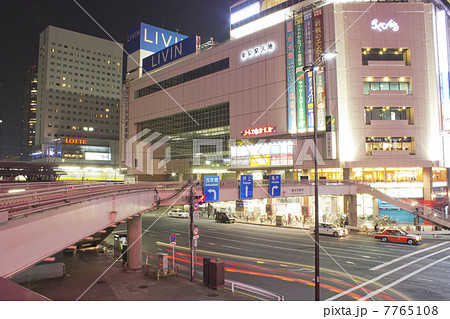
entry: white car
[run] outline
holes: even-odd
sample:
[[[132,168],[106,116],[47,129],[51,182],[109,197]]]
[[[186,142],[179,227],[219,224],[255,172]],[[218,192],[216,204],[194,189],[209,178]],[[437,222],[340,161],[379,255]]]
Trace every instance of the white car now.
[[[342,228],[330,223],[319,223],[319,234],[322,234],[331,235],[335,237],[342,237],[348,235],[348,231],[346,228]],[[311,232],[315,232],[315,226],[310,226],[309,229]]]
[[[184,210],[179,208],[175,208],[170,211],[168,215],[170,217],[183,218],[187,218],[189,217],[189,213],[184,211]]]

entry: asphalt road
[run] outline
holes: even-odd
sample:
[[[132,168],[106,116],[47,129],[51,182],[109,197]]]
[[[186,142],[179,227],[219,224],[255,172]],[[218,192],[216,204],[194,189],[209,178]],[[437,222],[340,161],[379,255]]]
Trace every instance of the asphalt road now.
[[[383,243],[368,236],[351,234],[343,239],[320,235],[321,300],[334,300],[347,301],[365,298],[369,300],[403,300],[438,301],[450,300],[450,242],[426,241],[419,245],[410,246],[405,244]],[[201,278],[202,257],[220,258],[225,261],[226,278],[270,291],[283,296],[287,300],[314,300],[314,249],[313,234],[305,230],[244,224],[239,223],[229,224],[216,223],[211,219],[200,219],[194,223],[199,226],[197,278]],[[158,252],[168,252],[171,259],[172,251],[169,240],[170,234],[176,234],[176,264],[185,274],[189,273],[188,219],[169,218],[161,211],[143,214],[143,254],[149,254],[154,257]],[[121,224],[115,232],[127,230],[125,224]]]

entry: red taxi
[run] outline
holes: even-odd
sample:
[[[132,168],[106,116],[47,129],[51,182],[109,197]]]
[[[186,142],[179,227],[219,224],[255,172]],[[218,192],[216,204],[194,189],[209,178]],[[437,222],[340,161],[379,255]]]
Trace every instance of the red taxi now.
[[[387,229],[385,231],[379,232],[374,233],[374,238],[377,239],[381,239],[382,242],[389,242],[387,241],[406,243],[410,245],[420,243],[421,240],[422,242],[422,237],[418,235],[410,234],[407,233],[401,230],[397,230]]]

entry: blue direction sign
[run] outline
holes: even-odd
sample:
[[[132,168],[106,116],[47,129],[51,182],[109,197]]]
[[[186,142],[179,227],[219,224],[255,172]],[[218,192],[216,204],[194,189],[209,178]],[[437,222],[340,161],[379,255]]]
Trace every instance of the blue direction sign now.
[[[241,175],[240,184],[240,199],[253,198],[253,176],[251,175]]]
[[[281,196],[281,175],[270,175],[269,186],[269,193],[270,197],[276,197]]]
[[[204,188],[205,202],[212,202],[219,201],[220,180],[218,176],[204,176]]]

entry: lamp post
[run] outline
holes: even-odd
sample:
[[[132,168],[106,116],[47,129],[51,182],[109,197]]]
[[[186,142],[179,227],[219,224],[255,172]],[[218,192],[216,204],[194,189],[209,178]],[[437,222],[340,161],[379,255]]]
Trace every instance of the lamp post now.
[[[313,113],[314,141],[314,186],[315,208],[315,275],[314,279],[315,287],[315,301],[320,301],[320,267],[319,258],[320,254],[319,235],[319,203],[318,180],[318,169],[317,154],[318,150],[317,143],[317,119],[316,102],[315,79],[315,72],[318,66],[324,62],[324,60],[330,59],[336,56],[336,52],[324,52],[320,54],[320,60],[315,62],[311,65],[303,68],[304,73],[312,72],[312,81],[313,103]]]

